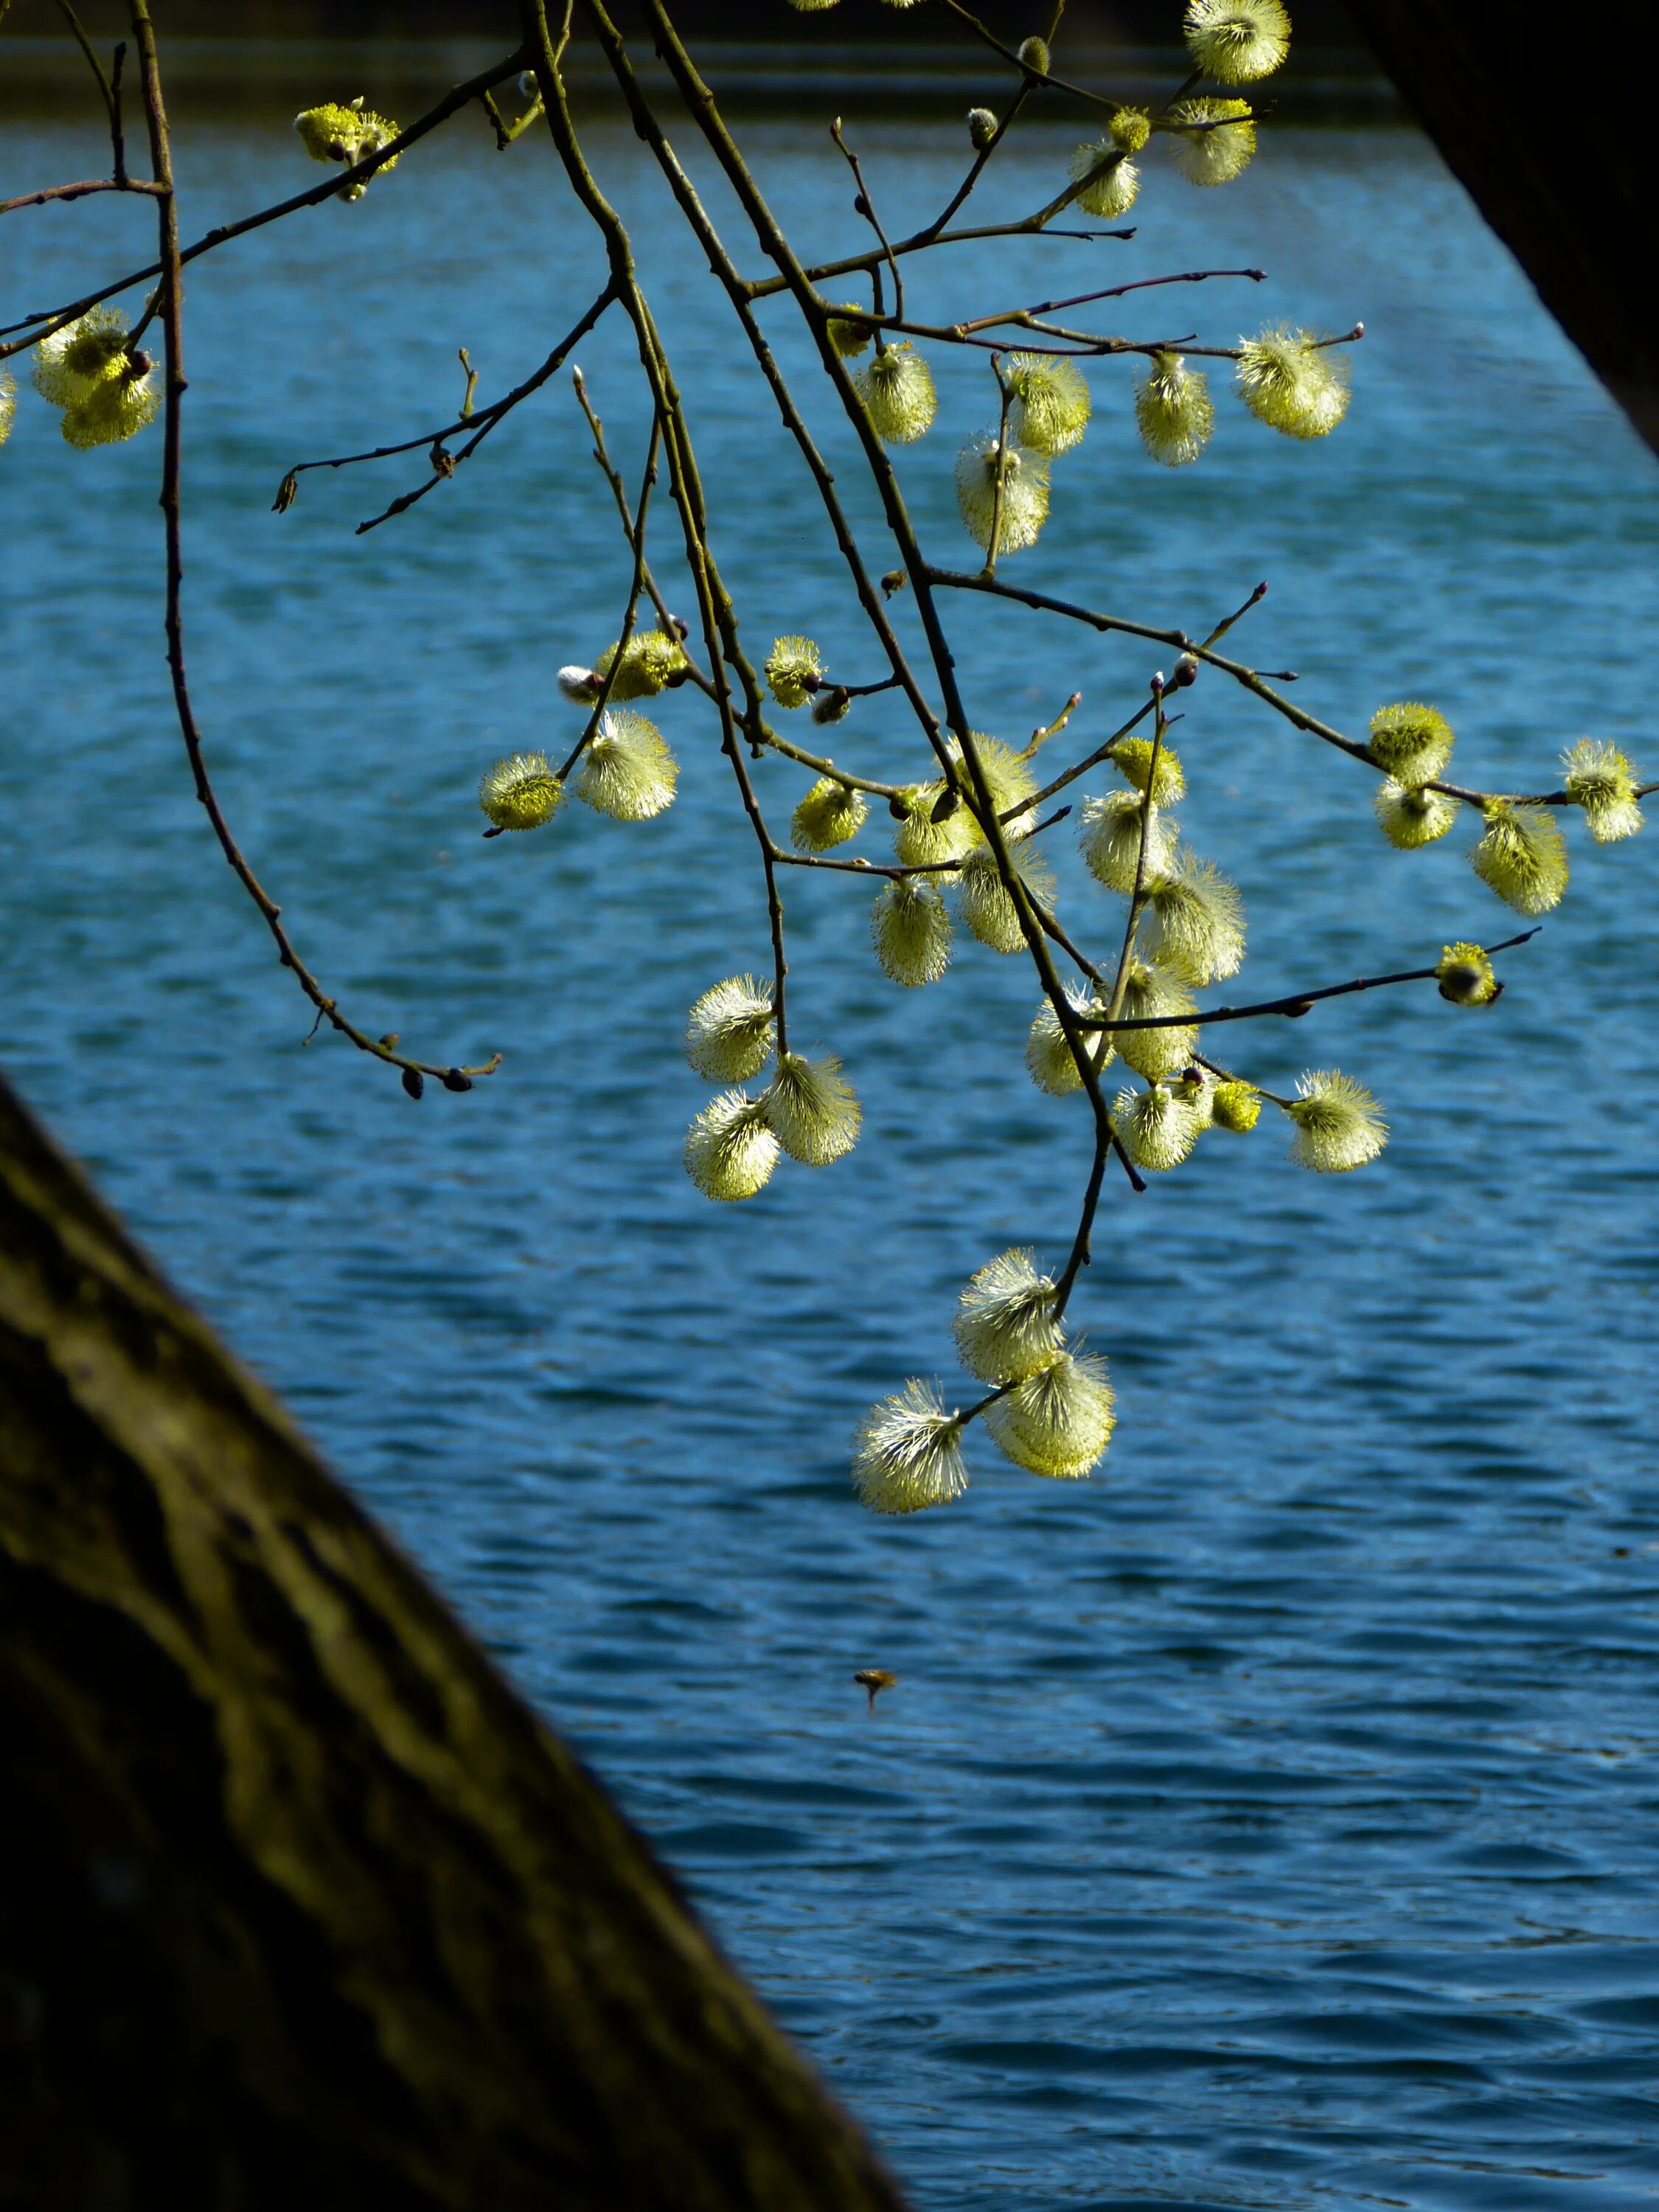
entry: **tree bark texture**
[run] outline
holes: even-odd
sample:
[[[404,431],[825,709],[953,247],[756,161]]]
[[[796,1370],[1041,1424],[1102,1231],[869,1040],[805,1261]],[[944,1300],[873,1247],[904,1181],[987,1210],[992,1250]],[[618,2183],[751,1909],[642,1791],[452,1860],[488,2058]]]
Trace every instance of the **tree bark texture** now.
[[[1492,228],[1527,271],[1542,299],[1650,446],[1659,453],[1659,286],[1656,286],[1651,143],[1643,124],[1623,114],[1632,88],[1638,103],[1659,75],[1659,11],[1651,0],[1612,0],[1564,36],[1541,15],[1528,32],[1523,10],[1495,0],[1350,0],[1355,16],[1397,88]]]
[[[0,2203],[40,2212],[306,2212],[312,2205],[581,2212],[897,2212],[899,2197],[872,2156],[578,1759],[535,1719],[405,1560],[340,1489],[270,1395],[238,1368],[0,1083]]]

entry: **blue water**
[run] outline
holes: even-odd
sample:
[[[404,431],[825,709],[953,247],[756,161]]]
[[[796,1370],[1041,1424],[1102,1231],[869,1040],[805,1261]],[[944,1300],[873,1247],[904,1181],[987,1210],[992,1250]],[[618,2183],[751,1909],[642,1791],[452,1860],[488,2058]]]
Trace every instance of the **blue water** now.
[[[422,463],[307,478],[284,518],[267,511],[292,461],[412,434],[446,418],[464,343],[497,392],[538,357],[591,295],[598,260],[543,148],[497,161],[475,115],[358,204],[329,208],[211,257],[191,273],[188,556],[191,658],[220,787],[303,949],[367,1026],[439,1058],[507,1054],[484,1085],[417,1108],[307,1015],[208,842],[163,689],[153,438],[88,458],[21,396],[0,464],[6,708],[0,763],[1,1058],[128,1217],[452,1597],[684,1876],[718,1933],[932,2212],[1060,2212],[1061,2207],[1624,2209],[1659,2198],[1659,1497],[1650,1385],[1658,1137],[1659,890],[1647,841],[1600,852],[1489,1013],[1458,1013],[1430,990],[1339,1002],[1305,1022],[1229,1040],[1239,1060],[1281,1087],[1304,1065],[1338,1065],[1371,1083],[1394,1142],[1364,1174],[1312,1179],[1275,1131],[1207,1140],[1189,1169],[1137,1199],[1111,1185],[1078,1315],[1114,1364],[1120,1431],[1085,1484],[1048,1485],[974,1454],[975,1486],[957,1509],[898,1524],[867,1518],[851,1500],[846,1442],[860,1412],[910,1373],[951,1373],[948,1322],[962,1280],[1006,1244],[1063,1254],[1087,1150],[1078,1103],[1035,1093],[1019,1064],[1034,994],[1024,962],[962,952],[948,980],[920,994],[884,982],[867,952],[867,890],[839,878],[793,879],[794,1023],[800,1042],[842,1053],[868,1109],[849,1162],[781,1172],[752,1206],[710,1207],[678,1161],[702,1090],[678,1034],[695,993],[723,974],[764,965],[763,908],[707,711],[689,693],[665,703],[684,771],[680,803],[656,825],[625,830],[574,808],[549,834],[485,842],[473,787],[501,752],[567,740],[559,663],[592,653],[617,617],[624,568],[568,392],[550,389],[399,524],[353,538]],[[1405,134],[1282,136],[1231,191],[1149,187],[1133,244],[943,255],[912,294],[924,316],[1172,269],[1261,262],[1272,287],[1218,284],[1120,312],[1132,331],[1218,338],[1272,316],[1364,318],[1350,422],[1310,450],[1248,422],[1230,403],[1202,466],[1172,477],[1143,459],[1109,366],[1085,447],[1058,469],[1055,512],[1013,574],[1138,617],[1200,628],[1261,578],[1271,594],[1240,641],[1354,729],[1381,699],[1437,700],[1469,781],[1534,787],[1586,732],[1628,738],[1652,772],[1653,465],[1417,140]],[[1384,848],[1370,818],[1368,776],[1207,676],[1185,702],[1192,839],[1242,883],[1261,993],[1431,958],[1506,918],[1466,866],[1463,830],[1429,854]],[[629,136],[611,122],[594,155],[639,244],[690,410],[745,635],[805,629],[838,666],[878,673],[831,551],[744,357]],[[1094,742],[1141,692],[1155,659],[1055,625],[950,610],[976,723],[1019,740],[1075,686]],[[144,255],[144,211],[100,202],[7,219],[5,295],[33,307]],[[191,228],[309,179],[283,132],[186,130]],[[805,244],[844,249],[846,177],[813,122],[750,132],[756,157]],[[930,540],[958,558],[950,461],[990,410],[984,368],[939,361],[941,427],[901,461]],[[939,197],[961,157],[934,125],[860,131],[890,219],[902,224]],[[580,358],[631,476],[641,456],[638,381],[608,325]],[[86,171],[96,149],[70,131],[17,127],[0,190]],[[860,709],[835,742],[881,773],[919,773],[921,757],[884,702]],[[1071,137],[1036,134],[991,198],[1033,204],[1058,176]],[[1103,945],[1114,906],[1066,867],[1066,905]],[[881,1663],[901,1678],[877,1715],[848,1679]],[[795,772],[757,771],[781,820]],[[787,309],[769,311],[791,364],[805,361]]]

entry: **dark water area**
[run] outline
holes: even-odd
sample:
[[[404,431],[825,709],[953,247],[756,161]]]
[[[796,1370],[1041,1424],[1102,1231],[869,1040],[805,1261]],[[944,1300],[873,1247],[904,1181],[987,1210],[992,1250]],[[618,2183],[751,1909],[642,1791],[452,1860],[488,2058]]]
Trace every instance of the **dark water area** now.
[[[1085,1115],[1028,1083],[1020,1052],[1035,1001],[1026,965],[969,945],[933,989],[904,994],[869,953],[866,886],[813,877],[788,885],[795,1027],[842,1054],[867,1110],[850,1161],[820,1174],[784,1170],[753,1204],[716,1209],[680,1165],[681,1136],[705,1094],[679,1052],[690,1001],[718,976],[764,965],[765,915],[708,714],[692,694],[663,704],[682,797],[658,823],[627,829],[572,808],[550,832],[479,838],[477,776],[497,755],[574,734],[553,672],[592,655],[617,621],[627,574],[612,512],[562,383],[536,400],[438,495],[356,539],[352,527],[422,472],[420,459],[307,479],[277,518],[270,501],[298,459],[413,434],[446,418],[467,345],[485,398],[539,359],[598,287],[544,150],[497,161],[483,134],[441,138],[359,204],[329,207],[205,258],[190,275],[188,604],[198,696],[225,805],[321,974],[370,1029],[439,1058],[507,1054],[501,1074],[416,1105],[325,1037],[210,848],[164,690],[156,583],[155,439],[72,455],[29,393],[0,460],[0,1060],[549,1716],[580,1745],[929,2212],[1104,2212],[1120,2207],[1620,2212],[1659,2198],[1659,1499],[1651,1384],[1658,1134],[1659,890],[1649,838],[1596,852],[1572,826],[1568,901],[1486,1012],[1463,1013],[1429,989],[1341,1000],[1297,1024],[1263,1026],[1237,1058],[1273,1086],[1338,1065],[1381,1094],[1394,1139],[1375,1167],[1314,1180],[1284,1158],[1283,1136],[1207,1139],[1188,1168],[1136,1200],[1113,1187],[1076,1314],[1111,1360],[1121,1421],[1107,1462],[1085,1483],[1043,1483],[976,1449],[961,1504],[902,1523],[870,1518],[848,1486],[848,1437],[864,1407],[911,1374],[952,1374],[949,1320],[968,1273],[1006,1244],[1059,1258],[1087,1160]],[[1228,193],[1145,193],[1132,245],[1043,245],[941,258],[914,283],[915,310],[951,319],[1004,300],[1199,266],[1266,266],[1270,283],[1124,305],[1132,333],[1213,340],[1285,313],[1367,333],[1351,419],[1303,449],[1252,422],[1224,395],[1213,447],[1178,476],[1141,455],[1122,369],[1093,374],[1097,417],[1057,471],[1053,520],[1010,574],[1137,618],[1200,629],[1269,580],[1239,637],[1350,730],[1381,700],[1427,696],[1458,729],[1469,781],[1546,788],[1559,750],[1586,733],[1628,741],[1650,775],[1653,465],[1421,142],[1402,132],[1273,137]],[[1206,676],[1183,702],[1193,843],[1237,877],[1251,913],[1255,994],[1432,960],[1447,939],[1508,933],[1459,830],[1431,852],[1399,855],[1370,817],[1370,777]],[[753,647],[805,629],[837,666],[876,674],[831,548],[742,349],[664,208],[636,143],[607,123],[592,151],[635,223],[646,274],[693,416],[721,557]],[[1044,620],[951,608],[959,665],[976,725],[1019,741],[1075,687],[1095,741],[1122,719],[1157,659]],[[100,204],[7,219],[3,269],[14,313],[149,251],[144,211]],[[930,546],[964,560],[950,465],[992,410],[982,367],[938,358],[937,431],[899,460]],[[281,130],[185,134],[190,228],[311,181]],[[808,250],[846,250],[845,172],[806,125],[756,128],[759,173]],[[917,124],[864,137],[881,204],[902,224],[937,204],[961,160],[954,131]],[[619,326],[592,336],[581,366],[631,477],[642,455],[641,399]],[[85,137],[38,125],[7,132],[3,192],[86,170]],[[880,700],[833,733],[837,757],[900,775],[921,757]],[[1021,210],[1057,187],[1072,136],[1034,133],[992,197]],[[1117,903],[1048,838],[1067,912],[1103,945]],[[819,409],[833,461],[881,567],[887,555],[844,433]],[[878,1663],[899,1674],[876,1715],[848,1679]],[[756,772],[781,819],[800,784],[781,762]],[[769,309],[781,358],[808,373],[791,315]]]

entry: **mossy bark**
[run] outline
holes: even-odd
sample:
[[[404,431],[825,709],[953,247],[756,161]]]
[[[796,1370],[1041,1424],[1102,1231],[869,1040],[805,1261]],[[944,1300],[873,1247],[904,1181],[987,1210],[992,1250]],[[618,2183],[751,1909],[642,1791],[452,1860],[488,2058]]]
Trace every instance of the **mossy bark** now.
[[[239,1369],[0,1084],[0,2197],[46,2212],[307,2207],[675,2208],[675,2212],[874,2212],[900,2202],[871,2153],[693,1917],[671,1881],[577,1760],[522,1705],[420,1577],[340,1489],[270,1395]]]

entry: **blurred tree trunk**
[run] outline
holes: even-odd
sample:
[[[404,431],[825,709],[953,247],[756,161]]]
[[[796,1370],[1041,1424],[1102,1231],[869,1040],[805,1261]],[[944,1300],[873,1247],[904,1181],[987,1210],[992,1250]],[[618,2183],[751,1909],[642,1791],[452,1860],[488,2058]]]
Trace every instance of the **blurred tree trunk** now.
[[[896,2212],[899,2198],[868,2151],[590,1777],[520,1703],[416,1573],[337,1486],[273,1400],[232,1363],[0,1082],[0,2197],[36,2212],[307,2212],[311,2205],[583,2212]]]
[[[1528,32],[1524,13],[1492,0],[1353,0],[1352,10],[1389,75],[1491,225],[1527,271],[1542,299],[1651,447],[1659,453],[1659,290],[1654,283],[1653,157],[1645,126],[1625,112],[1659,76],[1659,11],[1651,0],[1609,0],[1568,36],[1542,17]]]

